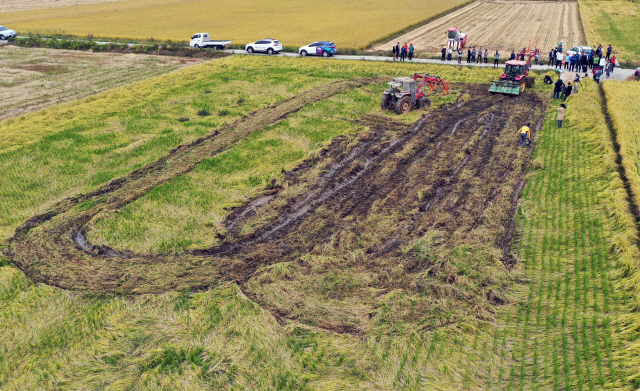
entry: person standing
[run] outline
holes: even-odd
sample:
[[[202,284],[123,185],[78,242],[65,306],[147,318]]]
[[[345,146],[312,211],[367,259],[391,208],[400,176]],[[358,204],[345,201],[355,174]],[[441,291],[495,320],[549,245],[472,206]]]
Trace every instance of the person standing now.
[[[572,87],[571,82],[568,82],[567,85],[565,92],[564,92],[562,100],[563,102],[571,95],[573,87],[572,89]]]
[[[451,48],[449,48],[447,54],[447,61],[449,61],[449,63],[452,59],[452,52],[453,52]]]
[[[605,65],[606,65],[606,61],[604,57],[600,57],[598,66],[602,69],[604,69]]]
[[[473,47],[471,53],[471,62],[474,63],[476,62],[476,51],[475,47]]]
[[[476,63],[482,63],[482,58],[483,52],[482,47],[479,47],[477,56],[477,60]]]
[[[588,59],[587,55],[583,53],[582,58],[582,72],[586,73],[588,68]]]
[[[606,60],[609,60],[612,53],[612,49],[613,51],[611,44],[609,44],[606,52]]]
[[[620,65],[617,62],[616,56],[614,53],[613,56],[611,58],[611,62],[612,66],[611,68],[611,72],[612,74],[614,70],[617,65]]]
[[[467,53],[467,63],[470,63],[471,59],[471,56],[472,52],[470,48],[468,48]]]
[[[572,93],[577,94],[578,92],[578,88],[580,81],[580,77],[578,73],[576,71],[576,78],[574,79],[573,90],[572,88]]]
[[[395,58],[398,58],[399,60],[400,54],[400,46],[398,41],[397,44],[395,47]]]
[[[560,41],[559,45],[558,43],[558,50],[559,52],[563,52],[563,41]]]
[[[595,69],[599,64],[600,59],[597,55],[593,57],[592,66],[594,70],[595,70]]]
[[[531,138],[530,123],[527,123],[527,125],[522,127],[518,132],[520,136],[520,145],[523,149],[526,145],[530,144]]]
[[[516,55],[513,49],[512,52],[510,56],[510,60],[514,60],[516,59]]]
[[[393,57],[393,61],[397,60],[396,59],[397,52],[396,51],[396,46],[394,45],[392,49]]]
[[[539,65],[540,52],[539,51],[537,52],[536,53],[534,57],[534,65]]]
[[[558,79],[555,83],[553,96],[552,99],[560,99],[560,96],[562,88],[563,83],[561,79]]]
[[[553,50],[552,49],[549,53],[549,57],[548,66],[553,66],[553,65],[555,61],[555,54]]]
[[[575,54],[571,56],[569,62],[570,62],[569,69],[569,70],[573,72],[576,64],[576,59],[577,55]]]
[[[560,51],[559,50],[556,54],[556,63],[555,67],[557,70],[559,66],[561,67],[563,59],[563,53]]]
[[[497,49],[494,55],[494,67],[498,67],[499,63],[499,59],[500,55],[498,50]]]
[[[458,50],[458,64],[461,64],[462,57],[463,53],[461,48],[459,49]]]
[[[610,61],[608,61],[605,67],[606,77],[608,78],[610,77],[611,69],[612,66]]]
[[[487,64],[488,62],[488,49],[485,48],[484,55],[484,63]]]
[[[414,47],[411,42],[408,51],[408,57],[409,61],[411,61],[413,57],[414,49]]]
[[[558,124],[558,128],[562,128],[566,106],[564,103],[561,103],[559,108],[557,109],[558,113],[557,118]]]
[[[446,48],[443,47],[441,50],[441,61],[445,61],[446,52]]]
[[[407,52],[407,48],[405,44],[404,46],[401,47],[401,57],[400,55],[401,62],[404,62]]]
[[[594,75],[596,83],[600,83],[600,79],[602,74],[602,70],[599,68],[598,68],[595,73]]]

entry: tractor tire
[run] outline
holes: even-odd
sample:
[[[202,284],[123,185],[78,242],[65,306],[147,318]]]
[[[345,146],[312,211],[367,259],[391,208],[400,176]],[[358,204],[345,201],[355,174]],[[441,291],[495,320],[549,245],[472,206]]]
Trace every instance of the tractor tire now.
[[[404,96],[396,102],[394,110],[399,114],[403,114],[408,112],[411,111],[413,105],[412,104],[411,98],[408,96]]]
[[[384,94],[381,100],[381,108],[382,110],[386,110],[391,108],[393,107],[392,102],[392,96],[387,94]]]
[[[532,88],[534,86],[535,82],[535,77],[527,77],[526,80],[526,85],[528,88]]]
[[[431,102],[430,101],[426,96],[423,96],[418,102],[419,107],[421,108],[430,107]]]

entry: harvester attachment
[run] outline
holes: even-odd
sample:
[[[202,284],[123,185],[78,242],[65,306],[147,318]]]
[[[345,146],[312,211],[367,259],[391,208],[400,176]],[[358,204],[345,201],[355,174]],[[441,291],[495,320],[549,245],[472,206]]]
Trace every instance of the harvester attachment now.
[[[498,93],[510,95],[519,95],[523,91],[525,86],[523,82],[518,82],[506,80],[501,80],[497,81],[493,81],[489,90],[490,93]]]

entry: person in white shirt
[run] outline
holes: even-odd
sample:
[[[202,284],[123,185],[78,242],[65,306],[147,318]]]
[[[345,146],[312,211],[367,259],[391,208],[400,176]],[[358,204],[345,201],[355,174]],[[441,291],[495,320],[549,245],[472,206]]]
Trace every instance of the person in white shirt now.
[[[555,68],[561,67],[563,58],[563,53],[559,51],[558,51],[556,55],[556,64]]]

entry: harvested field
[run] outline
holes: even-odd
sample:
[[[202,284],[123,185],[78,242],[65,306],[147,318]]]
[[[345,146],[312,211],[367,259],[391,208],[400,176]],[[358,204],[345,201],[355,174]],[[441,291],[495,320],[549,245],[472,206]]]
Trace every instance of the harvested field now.
[[[128,55],[108,53],[93,53],[47,49],[27,49],[14,46],[5,46],[0,49],[0,99],[3,103],[3,109],[0,113],[0,121],[57,104],[93,95],[108,89],[204,62],[203,60],[175,58],[133,54]]]
[[[503,58],[512,50],[519,51],[528,44],[530,38],[534,37],[539,38],[539,47],[544,53],[556,46],[562,40],[566,48],[587,43],[581,28],[577,2],[563,1],[558,2],[542,1],[481,0],[467,6],[383,44],[377,45],[370,50],[375,51],[389,51],[394,42],[411,42],[418,52],[438,53],[447,43],[447,30],[452,27],[456,27],[461,31],[468,34],[467,48],[480,47],[487,48],[491,51],[500,50]]]
[[[117,2],[122,0],[7,0],[2,2],[2,8],[0,8],[0,13],[7,12],[23,11],[41,9],[45,9],[62,7],[109,2]]]

